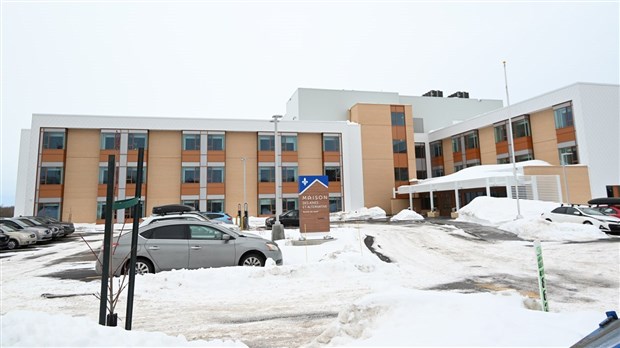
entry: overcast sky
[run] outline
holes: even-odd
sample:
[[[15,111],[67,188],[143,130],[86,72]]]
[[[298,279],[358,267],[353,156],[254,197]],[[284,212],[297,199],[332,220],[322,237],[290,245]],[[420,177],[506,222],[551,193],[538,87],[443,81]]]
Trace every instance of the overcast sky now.
[[[619,2],[548,3],[344,2],[129,2],[2,2],[1,10],[2,37],[1,174],[0,205],[14,205],[20,129],[30,128],[32,113],[266,119],[275,114],[284,114],[287,100],[298,87],[399,92],[405,95],[420,95],[432,89],[439,89],[448,94],[460,90],[469,91],[471,98],[505,99],[502,59],[507,61],[511,104],[577,82],[619,83]]]

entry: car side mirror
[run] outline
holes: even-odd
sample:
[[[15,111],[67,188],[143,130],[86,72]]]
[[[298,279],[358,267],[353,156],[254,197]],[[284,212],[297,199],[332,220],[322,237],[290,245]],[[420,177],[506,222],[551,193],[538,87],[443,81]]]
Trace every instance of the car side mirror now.
[[[231,238],[231,236],[227,234],[223,234],[222,240],[223,239],[225,241],[229,241]]]

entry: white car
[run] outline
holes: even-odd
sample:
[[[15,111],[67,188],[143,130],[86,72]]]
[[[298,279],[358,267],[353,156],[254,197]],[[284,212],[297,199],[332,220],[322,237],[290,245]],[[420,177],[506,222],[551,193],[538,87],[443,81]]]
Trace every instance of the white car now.
[[[550,212],[543,213],[541,216],[546,220],[552,222],[570,222],[590,225],[594,225],[604,232],[609,233],[620,233],[620,219],[610,216],[605,215],[598,210],[590,207],[570,206],[561,206],[554,209]]]
[[[20,247],[25,247],[31,245],[36,244],[37,240],[37,235],[33,232],[27,232],[24,230],[18,230],[11,227],[7,225],[0,225],[0,230],[10,237],[6,248],[10,250],[16,249]]]

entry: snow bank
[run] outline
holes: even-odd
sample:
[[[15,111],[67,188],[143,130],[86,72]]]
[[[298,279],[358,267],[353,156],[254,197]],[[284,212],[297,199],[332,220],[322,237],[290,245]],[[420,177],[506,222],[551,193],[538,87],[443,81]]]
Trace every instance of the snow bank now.
[[[29,347],[40,346],[59,347],[66,346],[85,347],[106,346],[110,347],[114,346],[121,347],[131,346],[160,347],[248,347],[239,341],[224,341],[220,340],[206,341],[202,340],[188,341],[181,335],[174,337],[159,332],[127,331],[122,327],[104,327],[84,317],[79,318],[61,314],[51,314],[43,312],[27,311],[15,311],[2,315],[1,326],[2,337],[0,342],[0,346],[22,346]]]
[[[569,346],[575,343],[595,329],[603,314],[594,312],[550,313],[525,309],[523,298],[511,292],[496,294],[483,293],[475,294],[441,293],[400,288],[395,290],[368,295],[358,300],[346,309],[340,312],[337,320],[313,342],[315,346],[323,345],[346,346],[439,346]]]
[[[498,226],[504,223],[515,220],[517,212],[516,200],[509,198],[499,198],[495,197],[479,196],[458,211],[459,217],[455,220],[459,221],[472,222],[490,226]],[[521,215],[525,218],[539,217],[544,212],[549,211],[559,206],[559,203],[519,199]]]
[[[530,240],[534,240],[538,239],[544,241],[583,241],[599,239],[606,239],[610,237],[595,226],[571,223],[566,223],[550,222],[538,217],[534,218],[522,219],[505,223],[497,227],[500,229],[514,233],[522,239]]]
[[[416,212],[412,210],[406,209],[404,209],[390,219],[390,221],[401,221],[424,220],[424,217]]]
[[[354,221],[365,220],[386,219],[386,212],[379,207],[375,207],[369,208],[364,207],[359,210],[347,212],[339,212],[330,214],[330,221]]]

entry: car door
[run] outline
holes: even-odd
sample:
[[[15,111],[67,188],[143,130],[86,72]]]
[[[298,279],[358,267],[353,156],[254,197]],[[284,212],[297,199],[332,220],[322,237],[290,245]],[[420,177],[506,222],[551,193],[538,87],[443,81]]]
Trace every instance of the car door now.
[[[188,268],[189,260],[188,238],[187,225],[181,224],[176,225],[171,225],[159,226],[153,229],[149,239],[143,244],[151,259],[160,270],[166,270]]]
[[[567,223],[568,222],[579,223],[583,223],[587,218],[582,215],[578,210],[572,207],[567,207],[566,214]]]
[[[237,264],[236,249],[236,241],[233,237],[214,227],[203,225],[189,225],[190,236],[189,245],[189,268],[192,269],[214,267],[233,266]],[[225,235],[230,237],[229,241],[224,239]]]

